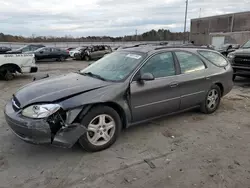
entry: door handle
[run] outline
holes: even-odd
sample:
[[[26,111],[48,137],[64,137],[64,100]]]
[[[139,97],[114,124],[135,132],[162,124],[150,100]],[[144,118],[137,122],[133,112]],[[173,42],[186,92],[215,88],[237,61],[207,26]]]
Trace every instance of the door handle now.
[[[206,80],[210,80],[210,77],[206,77]]]
[[[178,85],[178,83],[171,83],[170,86],[172,88],[179,86]]]

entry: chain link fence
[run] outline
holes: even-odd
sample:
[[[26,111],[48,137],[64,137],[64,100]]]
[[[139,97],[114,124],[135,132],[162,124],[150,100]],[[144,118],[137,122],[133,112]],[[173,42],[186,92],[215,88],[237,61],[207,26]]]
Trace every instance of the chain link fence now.
[[[42,44],[48,47],[68,48],[70,47],[74,48],[82,46],[95,45],[108,45],[112,47],[113,48],[121,46],[127,46],[144,43],[154,43],[167,42],[173,46],[183,44],[183,41],[132,41],[128,42],[41,42],[36,44],[41,44]],[[4,46],[9,47],[13,49],[16,49],[28,44],[34,44],[36,43],[28,43],[10,42],[0,42],[0,46]]]

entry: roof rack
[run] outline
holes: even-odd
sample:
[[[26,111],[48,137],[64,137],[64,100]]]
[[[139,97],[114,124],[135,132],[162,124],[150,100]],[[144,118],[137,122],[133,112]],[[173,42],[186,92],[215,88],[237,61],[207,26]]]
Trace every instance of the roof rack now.
[[[169,43],[167,42],[160,42],[158,43],[143,43],[130,46],[121,47],[123,48],[121,49],[131,48],[138,47],[146,45],[161,45],[159,46],[163,45],[167,45]]]
[[[201,49],[212,49],[208,47],[194,46],[164,46],[162,47],[156,47],[155,50],[165,49],[170,48],[193,48],[196,49],[194,48],[198,49],[196,48]]]

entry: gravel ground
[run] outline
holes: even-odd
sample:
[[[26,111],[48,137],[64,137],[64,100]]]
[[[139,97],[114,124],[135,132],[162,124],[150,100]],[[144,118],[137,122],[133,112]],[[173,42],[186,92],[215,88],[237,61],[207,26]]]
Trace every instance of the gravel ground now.
[[[124,130],[117,142],[109,149],[96,153],[88,153],[84,151],[77,145],[70,149],[64,149],[47,146],[40,146],[28,144],[17,138],[10,130],[4,119],[3,109],[6,102],[18,88],[32,81],[33,75],[19,75],[11,82],[0,81],[0,128],[0,188],[90,188],[100,187],[104,188],[127,187],[138,187],[149,188],[153,187],[182,188],[206,187],[217,188],[244,188],[250,187],[250,161],[249,157],[250,151],[250,79],[238,79],[231,93],[224,97],[217,112],[210,115],[204,115],[195,110],[161,119]],[[46,62],[39,64],[40,74],[48,73],[52,76],[62,74],[84,68],[88,63],[79,61],[68,61],[64,63]]]

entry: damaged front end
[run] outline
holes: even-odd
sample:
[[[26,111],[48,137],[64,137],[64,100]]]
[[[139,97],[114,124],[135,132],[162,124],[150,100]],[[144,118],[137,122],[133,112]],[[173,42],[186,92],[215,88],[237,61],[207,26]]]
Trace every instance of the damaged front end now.
[[[52,114],[47,117],[43,118],[35,118],[24,116],[23,114],[25,110],[19,109],[17,104],[12,102],[7,103],[5,110],[5,118],[11,129],[18,137],[27,142],[37,144],[51,144],[56,146],[69,148],[73,146],[81,136],[87,132],[87,129],[76,121],[79,115],[83,113],[82,108],[79,108],[71,110],[65,111],[61,108]]]
[[[80,124],[78,119],[77,119],[79,115],[83,113],[82,108],[80,108],[76,109],[70,110],[66,112],[61,109],[57,112],[48,118],[47,121],[49,124],[51,131],[51,144],[60,147],[64,147],[69,148],[73,146],[81,136],[87,132],[87,130],[85,126]]]

